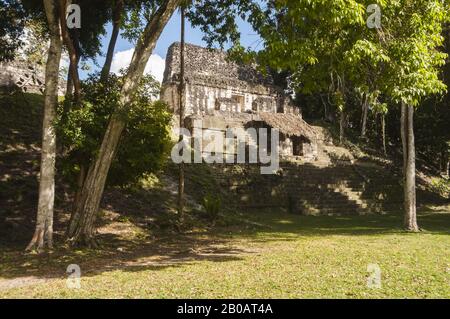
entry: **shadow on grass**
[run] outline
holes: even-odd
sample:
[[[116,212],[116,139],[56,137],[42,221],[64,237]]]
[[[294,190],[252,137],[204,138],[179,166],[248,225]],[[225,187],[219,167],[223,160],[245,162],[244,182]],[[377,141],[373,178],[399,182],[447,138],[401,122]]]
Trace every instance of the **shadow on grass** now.
[[[69,264],[78,264],[81,268],[84,276],[92,276],[116,270],[133,271],[153,270],[157,271],[171,267],[179,267],[196,262],[205,261],[221,263],[231,261],[241,260],[244,256],[255,252],[237,245],[233,240],[243,239],[250,242],[261,243],[296,240],[301,237],[319,238],[329,236],[385,236],[395,234],[404,236],[413,235],[404,232],[400,227],[402,219],[400,215],[384,215],[341,217],[321,217],[292,215],[281,212],[264,212],[257,215],[247,213],[238,216],[233,224],[187,235],[169,235],[153,240],[142,240],[128,241],[111,234],[99,235],[101,243],[108,243],[100,250],[69,250],[65,248],[59,248],[53,252],[39,255],[27,255],[15,251],[3,252],[1,256],[0,277],[4,279],[10,279],[30,276],[41,279],[67,278],[66,269]],[[426,233],[450,235],[450,213],[425,212],[420,214],[419,223]]]
[[[38,255],[30,255],[14,252],[0,254],[0,278],[8,280],[8,287],[15,287],[14,281],[20,282],[19,286],[23,286],[23,278],[32,278],[31,282],[35,280],[43,280],[67,278],[66,268],[71,264],[79,264],[84,278],[116,270],[123,270],[130,272],[148,270],[162,270],[166,268],[179,267],[200,261],[221,262],[240,260],[242,255],[249,252],[227,245],[225,241],[214,239],[202,239],[180,236],[175,239],[162,238],[158,240],[138,243],[120,242],[120,247],[116,249],[110,246],[106,247],[102,250],[69,250],[65,248],[60,248],[52,252]],[[109,236],[100,236],[100,241],[105,242],[119,243]],[[0,281],[0,292],[2,286]]]
[[[298,216],[287,214],[276,214],[265,213],[261,214],[255,214],[255,219],[259,223],[271,225],[271,230],[257,231],[258,236],[263,237],[262,241],[267,240],[268,235],[275,234],[274,238],[278,239],[287,234],[289,239],[292,236],[307,236],[311,237],[340,235],[345,236],[373,236],[395,234],[407,234],[401,226],[403,222],[403,217],[401,214],[353,216]],[[421,212],[418,217],[419,224],[423,231],[429,233],[450,235],[450,212]],[[256,232],[245,232],[240,235],[250,236],[254,236]]]

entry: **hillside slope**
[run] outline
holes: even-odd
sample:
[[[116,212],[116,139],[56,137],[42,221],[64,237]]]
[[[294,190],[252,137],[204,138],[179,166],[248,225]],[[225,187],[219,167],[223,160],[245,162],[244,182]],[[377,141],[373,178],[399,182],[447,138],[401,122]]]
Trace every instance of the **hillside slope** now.
[[[354,161],[353,165],[330,154],[330,149],[323,148],[330,163],[319,162],[311,164],[293,163],[282,163],[280,172],[276,175],[260,175],[258,166],[246,165],[215,165],[197,164],[186,167],[187,216],[185,229],[192,227],[209,227],[210,221],[200,204],[206,194],[219,194],[222,198],[222,216],[252,209],[257,210],[276,207],[298,214],[363,214],[377,212],[390,212],[401,213],[401,191],[399,169],[364,159]],[[32,235],[36,211],[40,154],[41,126],[43,98],[40,94],[0,94],[0,246],[24,247]],[[169,162],[164,171],[131,188],[116,188],[106,190],[99,221],[99,234],[110,240],[123,240],[126,232],[133,232],[134,227],[140,227],[154,233],[161,231],[180,231],[176,221],[177,167]],[[62,237],[71,209],[72,192],[58,173],[56,192],[55,230],[57,239]],[[419,206],[445,204],[447,200],[425,189],[418,192]]]

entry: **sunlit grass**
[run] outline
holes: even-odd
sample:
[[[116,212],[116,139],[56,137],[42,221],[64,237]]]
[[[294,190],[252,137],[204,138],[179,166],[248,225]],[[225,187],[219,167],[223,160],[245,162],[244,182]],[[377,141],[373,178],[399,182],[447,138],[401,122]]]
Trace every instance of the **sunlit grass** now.
[[[197,234],[161,248],[161,243],[152,243],[157,251],[145,251],[129,257],[119,265],[98,262],[103,256],[93,257],[82,266],[81,289],[67,289],[65,277],[61,276],[46,282],[0,291],[0,297],[101,298],[307,298],[325,297],[330,298],[450,298],[450,239],[449,235],[450,215],[446,213],[421,215],[419,220],[425,231],[417,234],[401,231],[401,216],[327,217],[309,217],[289,215],[277,212],[253,214],[242,216],[262,226],[260,228],[244,227],[244,223],[215,231],[210,234]],[[381,288],[368,288],[367,283],[369,263],[379,265],[381,272]],[[62,268],[67,263],[83,263],[83,255],[77,255],[60,264]],[[208,239],[208,243],[200,243],[199,239]]]

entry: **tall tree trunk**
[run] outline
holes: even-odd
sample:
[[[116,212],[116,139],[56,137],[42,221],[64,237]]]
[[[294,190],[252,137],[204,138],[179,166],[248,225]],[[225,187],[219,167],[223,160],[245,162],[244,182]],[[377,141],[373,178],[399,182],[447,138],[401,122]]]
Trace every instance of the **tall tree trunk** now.
[[[449,175],[450,157],[448,151],[444,149],[444,150],[441,151],[439,163],[440,172],[442,176],[444,176],[448,177]]]
[[[407,136],[406,132],[407,124],[407,108],[406,104],[402,102],[401,107],[401,120],[400,118],[401,124],[401,137],[402,145],[403,163],[402,167],[403,177],[405,178],[406,174],[407,158],[408,158],[407,153],[408,148],[407,147]]]
[[[344,141],[345,133],[346,120],[345,115],[345,111],[343,110],[341,111],[340,112],[340,119],[339,123],[340,125],[340,130],[339,143],[342,145]]]
[[[328,114],[327,105],[322,95],[323,94],[318,95],[320,96],[321,101],[324,108],[323,111],[324,109],[324,113],[323,118],[324,120],[328,120]]]
[[[69,53],[69,61],[70,59],[69,71],[71,75],[71,80],[73,85],[75,102],[78,104],[81,98],[81,85],[79,77],[78,68],[78,54],[74,43],[67,29],[66,12],[67,5],[71,3],[71,0],[59,0],[59,19],[61,27],[61,31],[62,37],[67,48]]]
[[[72,97],[74,93],[74,86],[73,75],[72,77],[73,72],[70,70],[73,70],[74,66],[73,66],[71,61],[69,61],[69,70],[67,76],[67,80],[66,89],[65,98],[68,99]],[[76,63],[75,68],[78,69],[79,60],[80,58],[78,54]],[[65,112],[69,111],[69,109],[65,109]]]
[[[447,151],[443,151],[442,153],[442,157],[441,162],[443,163],[442,165],[442,169],[441,171],[443,176],[449,177],[450,175],[449,168],[450,170],[450,157],[448,152]]]
[[[367,138],[366,137],[367,117],[368,113],[368,105],[369,95],[366,93],[364,93],[362,105],[362,109],[361,126],[361,132],[360,137],[363,139]]]
[[[184,85],[185,87],[184,78],[184,60],[185,56],[184,52],[185,48],[185,9],[183,6],[181,9],[181,30],[180,53],[180,82],[178,90],[179,96],[179,123],[180,129],[184,127]],[[182,161],[179,165],[178,205],[178,211],[180,220],[183,221],[184,205],[184,164]],[[180,131],[179,141],[181,142],[183,140],[183,136]]]
[[[382,143],[383,151],[385,156],[387,155],[386,142],[386,133],[385,118],[385,114],[381,114],[381,125]]]
[[[38,207],[35,232],[26,250],[36,249],[39,251],[45,247],[45,243],[51,249],[53,245],[53,216],[55,189],[55,181],[56,137],[53,125],[55,119],[58,91],[59,69],[62,47],[61,35],[57,16],[57,4],[55,0],[44,0],[44,6],[50,32],[50,44],[46,66],[45,77],[44,112],[42,135],[42,142],[40,176]]]
[[[449,177],[450,175],[450,161],[448,158],[445,163],[444,172],[445,176]]]
[[[80,168],[80,170],[77,177],[77,181],[76,190],[74,198],[72,210],[73,212],[76,211],[76,205],[80,202],[81,196],[81,192],[86,176],[86,166],[83,164],[79,164]],[[71,218],[73,215],[72,213],[72,215]]]
[[[416,177],[415,168],[415,147],[413,123],[413,115],[414,111],[413,107],[402,103],[401,110],[401,130],[403,153],[403,162],[404,166],[403,170],[404,174],[404,207],[405,211],[404,220],[404,226],[406,230],[415,232],[419,230],[416,213],[416,186],[415,181]]]
[[[94,224],[104,189],[107,176],[110,166],[116,152],[120,138],[126,123],[122,114],[127,111],[133,95],[143,74],[146,65],[151,54],[162,31],[175,10],[180,4],[181,0],[165,0],[147,25],[140,39],[137,44],[121,90],[120,107],[116,109],[110,120],[97,156],[95,160],[90,166],[81,192],[80,201],[76,206],[77,207],[68,229],[67,234],[72,244],[84,244],[95,247],[97,245],[94,236],[95,229]]]
[[[120,26],[124,4],[123,0],[117,0],[116,3],[113,14],[113,28],[111,37],[109,43],[105,61],[101,73],[101,81],[104,82],[107,78],[110,72],[111,67],[114,54],[114,51],[120,29]]]
[[[72,72],[70,70],[72,69],[71,62],[69,62],[69,70],[67,76],[66,92],[65,97],[66,95],[66,99],[70,96],[72,96],[73,92],[74,85],[72,76]]]

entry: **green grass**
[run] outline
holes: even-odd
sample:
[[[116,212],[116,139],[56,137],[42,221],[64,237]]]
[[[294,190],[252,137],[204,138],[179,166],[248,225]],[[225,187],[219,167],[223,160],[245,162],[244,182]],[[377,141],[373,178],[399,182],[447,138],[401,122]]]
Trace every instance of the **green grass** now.
[[[27,285],[0,291],[0,297],[53,298],[211,298],[387,298],[450,298],[450,213],[422,213],[419,218],[419,223],[425,230],[420,233],[408,233],[401,231],[401,216],[312,217],[291,215],[281,212],[255,212],[228,217],[228,226],[205,232],[201,231],[138,243],[126,252],[121,253],[82,251],[42,256],[17,257],[17,253],[12,252],[4,254],[0,270],[0,287],[3,278],[31,275],[37,278],[51,278],[47,282]],[[66,284],[65,269],[69,263],[78,263],[82,267],[81,289],[67,289]],[[377,264],[381,270],[381,288],[367,288],[368,264]]]

